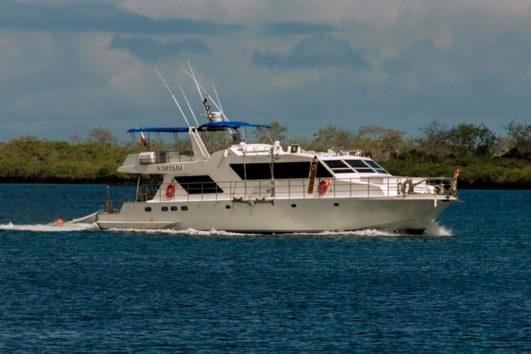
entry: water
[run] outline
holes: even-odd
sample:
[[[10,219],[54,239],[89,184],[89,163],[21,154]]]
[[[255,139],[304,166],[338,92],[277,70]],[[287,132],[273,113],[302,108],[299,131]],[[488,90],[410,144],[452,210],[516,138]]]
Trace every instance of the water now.
[[[440,352],[531,351],[530,295],[531,191],[461,191],[465,203],[452,205],[443,215],[439,226],[424,236],[412,236],[368,230],[339,234],[262,236],[188,230],[184,232],[103,232],[86,225],[57,232],[58,228],[43,225],[60,217],[66,220],[90,213],[101,206],[105,190],[102,186],[48,185],[0,185],[0,351],[65,352],[197,351],[234,352],[339,351]],[[115,202],[126,199],[132,188],[112,188]]]

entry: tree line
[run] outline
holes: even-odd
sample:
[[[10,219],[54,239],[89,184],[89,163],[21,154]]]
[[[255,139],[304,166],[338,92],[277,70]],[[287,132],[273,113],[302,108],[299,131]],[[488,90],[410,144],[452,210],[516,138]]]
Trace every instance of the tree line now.
[[[361,152],[374,158],[393,174],[407,176],[451,176],[457,167],[463,168],[461,184],[468,187],[498,187],[531,188],[531,124],[513,121],[505,126],[502,134],[496,134],[483,124],[460,123],[450,127],[434,122],[421,129],[419,136],[409,137],[400,131],[376,126],[363,127],[354,132],[331,125],[323,127],[310,137],[289,137],[287,128],[276,122],[272,123],[272,128],[267,131],[259,130],[255,137],[258,142],[268,142],[279,140],[284,144],[299,144],[304,150],[325,151],[330,148],[338,151]],[[69,141],[56,141],[37,138],[33,136],[22,136],[0,144],[0,181],[25,182],[131,183],[131,176],[118,173],[116,169],[123,161],[127,153],[139,151],[141,147],[137,142],[121,142],[108,131],[100,127],[88,132],[84,138],[73,134]],[[216,150],[228,143],[226,134],[217,133],[210,134],[209,149]],[[189,142],[184,139],[173,146],[182,149],[190,149]]]
[[[490,157],[512,157],[531,160],[531,124],[521,123],[514,120],[504,127],[504,134],[498,135],[492,131],[484,124],[478,124],[460,123],[447,129],[441,122],[435,121],[420,130],[421,134],[415,137],[406,137],[404,133],[398,130],[373,126],[363,127],[354,132],[346,130],[330,125],[320,129],[310,138],[288,138],[287,133],[287,128],[277,122],[273,123],[269,135],[264,132],[259,134],[259,142],[266,142],[270,139],[284,141],[291,144],[299,144],[307,150],[323,151],[329,148],[336,150],[347,151],[359,150],[381,161],[386,161],[392,159],[406,159],[413,157],[418,160],[433,162],[446,158],[471,156]]]

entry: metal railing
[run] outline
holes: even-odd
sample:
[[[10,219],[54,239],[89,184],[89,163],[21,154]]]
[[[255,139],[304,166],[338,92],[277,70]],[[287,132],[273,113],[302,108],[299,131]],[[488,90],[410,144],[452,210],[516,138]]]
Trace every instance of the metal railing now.
[[[135,200],[139,202],[152,200],[161,201],[229,201],[256,202],[269,202],[278,199],[345,198],[363,198],[406,197],[412,195],[440,195],[444,196],[457,195],[456,182],[453,178],[436,177],[432,178],[388,177],[370,177],[368,178],[355,178],[345,179],[331,178],[315,179],[313,188],[309,188],[309,179],[251,180],[243,181],[200,182],[161,184],[145,184],[138,187]],[[168,190],[169,184],[174,186],[174,192]]]

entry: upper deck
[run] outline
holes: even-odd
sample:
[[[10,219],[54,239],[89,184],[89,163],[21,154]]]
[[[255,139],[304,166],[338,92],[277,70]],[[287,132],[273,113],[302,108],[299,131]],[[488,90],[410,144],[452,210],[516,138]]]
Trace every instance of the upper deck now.
[[[318,162],[318,177],[354,178],[391,176],[388,172],[370,158],[360,154],[338,153],[331,151],[324,153],[303,150],[299,145],[288,145],[285,149],[277,142],[273,144],[248,144],[241,142],[225,149],[214,153],[207,159],[202,158],[196,159],[194,154],[170,150],[164,151],[147,151],[129,155],[117,171],[125,173],[154,175],[152,174],[189,175],[197,174],[218,175],[224,169],[232,170],[238,176],[222,173],[222,179],[231,180],[285,178],[307,178],[309,174],[309,168],[312,161]]]

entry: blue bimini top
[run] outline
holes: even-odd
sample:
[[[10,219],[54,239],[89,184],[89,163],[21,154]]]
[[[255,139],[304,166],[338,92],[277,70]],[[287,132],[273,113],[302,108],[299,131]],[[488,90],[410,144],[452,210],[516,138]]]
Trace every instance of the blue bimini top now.
[[[241,127],[248,127],[267,128],[271,128],[271,126],[251,123],[238,121],[224,121],[220,122],[212,122],[199,126],[198,129],[199,131],[220,130],[224,128],[228,128],[237,129]]]
[[[149,132],[158,132],[175,133],[179,133],[188,132],[190,128],[184,127],[138,127],[136,128],[132,128],[127,131],[128,133]]]

